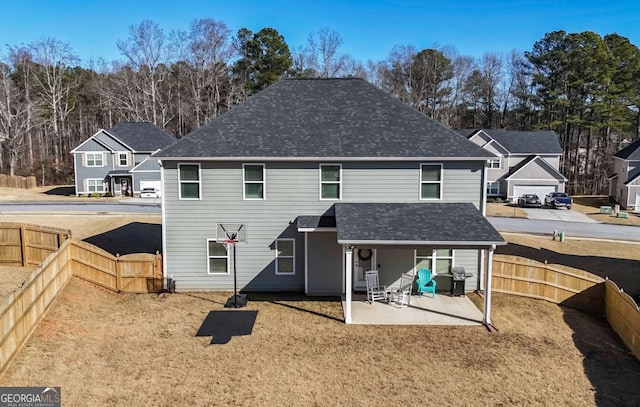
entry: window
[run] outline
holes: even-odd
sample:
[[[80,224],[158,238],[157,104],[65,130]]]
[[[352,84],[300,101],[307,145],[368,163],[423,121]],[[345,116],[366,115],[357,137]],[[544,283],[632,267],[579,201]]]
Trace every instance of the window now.
[[[341,200],[341,164],[320,164],[320,200]]]
[[[101,179],[87,179],[87,191],[91,193],[103,193],[104,191],[104,187],[103,180]]]
[[[207,239],[207,255],[208,259],[207,270],[208,274],[229,274],[229,259],[228,252],[224,246],[220,243],[213,239]]]
[[[200,199],[200,164],[178,164],[179,180],[179,187],[180,199]]]
[[[243,164],[243,178],[244,186],[243,199],[252,200],[261,200],[265,199],[265,166],[262,164]]]
[[[118,165],[121,166],[127,166],[129,165],[128,160],[129,155],[125,152],[126,153],[118,153]]]
[[[500,186],[499,182],[487,182],[487,195],[500,195],[500,190],[499,186]]]
[[[276,242],[276,274],[281,275],[291,275],[295,274],[295,239],[277,239]]]
[[[488,168],[495,169],[500,169],[501,167],[501,162],[500,158],[496,158],[498,159],[492,159],[488,161]]]
[[[85,153],[86,159],[86,167],[102,167],[104,166],[103,159],[103,155],[100,151],[99,153]]]
[[[452,249],[416,249],[416,270],[423,268],[428,268],[434,274],[445,274],[450,273],[453,264],[454,250]]]
[[[422,164],[420,174],[420,199],[441,199],[442,179],[442,164]]]

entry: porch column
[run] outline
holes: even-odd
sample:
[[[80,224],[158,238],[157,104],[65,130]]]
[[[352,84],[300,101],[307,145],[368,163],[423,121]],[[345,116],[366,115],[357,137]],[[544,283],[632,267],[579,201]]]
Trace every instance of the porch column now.
[[[491,324],[491,291],[492,271],[492,267],[493,253],[496,247],[497,246],[493,245],[489,249],[487,255],[487,259],[485,285],[484,292],[485,296],[484,301],[484,309],[483,322],[486,326]]]
[[[352,289],[353,267],[353,246],[345,246],[345,323],[349,324],[352,322],[351,313]]]

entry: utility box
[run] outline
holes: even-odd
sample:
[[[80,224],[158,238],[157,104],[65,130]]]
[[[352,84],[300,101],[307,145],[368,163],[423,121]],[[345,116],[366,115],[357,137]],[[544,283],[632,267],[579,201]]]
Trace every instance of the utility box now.
[[[600,206],[600,214],[607,214],[611,215],[613,211],[613,208],[610,206]]]
[[[618,212],[616,216],[618,217],[616,218],[621,218],[628,219],[629,217],[629,216],[628,212]]]

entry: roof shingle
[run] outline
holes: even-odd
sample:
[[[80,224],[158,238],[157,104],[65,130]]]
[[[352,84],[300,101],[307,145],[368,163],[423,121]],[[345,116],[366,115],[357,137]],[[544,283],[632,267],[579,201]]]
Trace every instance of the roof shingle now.
[[[629,145],[623,149],[617,152],[614,156],[620,158],[627,160],[640,160],[640,139]]]
[[[110,134],[118,139],[137,152],[153,152],[169,145],[176,141],[174,138],[152,123],[146,122],[121,122],[106,130]]]
[[[308,79],[282,80],[264,90],[158,153],[158,157],[227,158],[257,157],[264,158],[402,158],[421,157],[486,159],[494,156],[458,134],[361,79]]]
[[[515,131],[499,129],[480,129],[499,143],[512,154],[561,154],[562,152],[558,137],[554,131]],[[479,130],[463,129],[456,132],[468,138]]]

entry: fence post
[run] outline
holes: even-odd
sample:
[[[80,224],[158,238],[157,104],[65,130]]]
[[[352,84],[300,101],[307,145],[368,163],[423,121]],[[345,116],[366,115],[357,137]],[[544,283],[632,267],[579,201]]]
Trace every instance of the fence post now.
[[[164,285],[162,262],[162,255],[157,250],[154,265],[154,282],[155,280],[154,288],[156,292],[160,292]]]
[[[22,265],[23,267],[27,266],[26,249],[26,232],[24,224],[20,224],[20,235],[21,253]]]
[[[119,261],[120,254],[118,253],[117,252],[115,261],[116,281],[116,292],[120,292],[120,289],[122,285],[121,278],[121,274],[120,270]]]

